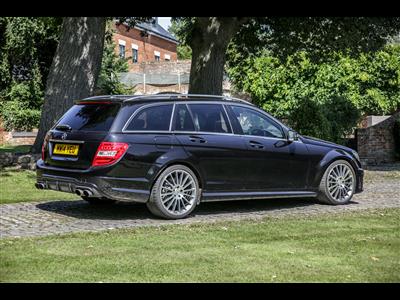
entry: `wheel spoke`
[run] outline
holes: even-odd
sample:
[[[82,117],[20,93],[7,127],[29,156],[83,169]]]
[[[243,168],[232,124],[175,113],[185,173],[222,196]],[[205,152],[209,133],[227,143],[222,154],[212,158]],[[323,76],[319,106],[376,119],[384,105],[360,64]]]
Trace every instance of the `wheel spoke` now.
[[[331,169],[328,174],[327,181],[327,188],[330,195],[335,199],[339,201],[343,201],[347,200],[351,197],[353,189],[354,181],[354,177],[353,173],[351,169],[348,165],[344,164],[338,164]]]
[[[175,170],[170,173],[166,175],[161,183],[160,193],[161,201],[163,205],[169,212],[177,215],[182,214],[190,209],[194,204],[195,206],[196,188],[194,178],[188,172],[181,170]]]

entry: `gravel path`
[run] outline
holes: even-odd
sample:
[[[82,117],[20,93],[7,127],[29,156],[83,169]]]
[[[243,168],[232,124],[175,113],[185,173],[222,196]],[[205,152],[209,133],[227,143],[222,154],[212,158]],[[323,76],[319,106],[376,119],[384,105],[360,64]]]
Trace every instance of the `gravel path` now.
[[[34,202],[15,204],[0,204],[0,237],[39,236],[72,232],[95,231],[142,226],[170,224],[186,224],[200,222],[211,222],[225,220],[258,219],[266,216],[277,217],[292,215],[310,215],[322,213],[332,213],[377,208],[383,208],[400,207],[400,164],[370,168],[366,173],[364,184],[365,189],[363,193],[355,195],[349,204],[340,206],[332,206],[319,204],[315,199],[274,199],[207,203],[203,203],[198,206],[192,216],[186,219],[173,221],[157,219],[151,215],[144,204],[119,203],[112,205],[105,205],[95,208],[84,201],[58,201]]]

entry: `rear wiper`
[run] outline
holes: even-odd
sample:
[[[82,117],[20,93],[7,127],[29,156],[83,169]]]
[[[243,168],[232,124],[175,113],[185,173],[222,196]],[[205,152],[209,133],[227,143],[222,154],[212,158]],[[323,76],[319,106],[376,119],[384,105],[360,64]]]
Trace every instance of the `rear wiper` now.
[[[59,124],[61,125],[57,125],[55,129],[63,131],[71,131],[72,129],[72,127],[66,124]]]

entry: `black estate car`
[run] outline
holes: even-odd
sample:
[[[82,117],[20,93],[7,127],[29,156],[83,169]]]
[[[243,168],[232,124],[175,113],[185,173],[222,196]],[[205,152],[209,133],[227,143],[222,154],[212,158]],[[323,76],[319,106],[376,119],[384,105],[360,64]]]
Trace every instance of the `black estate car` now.
[[[46,135],[42,150],[42,158],[37,163],[37,188],[75,193],[92,204],[120,201],[130,201],[146,203],[150,211],[155,215],[170,219],[182,218],[190,214],[200,202],[228,200],[300,197],[315,197],[324,203],[336,205],[348,203],[354,194],[363,191],[363,172],[357,152],[349,148],[325,141],[300,135],[257,107],[243,100],[219,96],[172,94],[159,94],[144,96],[97,96],[77,101]]]

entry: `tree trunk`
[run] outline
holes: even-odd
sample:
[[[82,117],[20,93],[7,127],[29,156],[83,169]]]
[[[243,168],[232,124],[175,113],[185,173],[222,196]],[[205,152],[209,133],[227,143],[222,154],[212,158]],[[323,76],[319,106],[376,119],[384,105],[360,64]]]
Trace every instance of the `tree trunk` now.
[[[195,22],[190,45],[192,52],[192,57],[189,88],[189,93],[194,94],[203,94],[222,95],[223,89],[223,78],[227,47],[233,36],[238,31],[240,26],[248,18],[234,18],[212,17],[208,18],[202,17],[198,17]]]
[[[87,97],[91,95],[94,89],[100,71],[103,49],[106,22],[106,18],[102,17],[64,17],[63,22],[62,29],[59,43],[49,72],[41,115],[39,130],[33,148],[34,153],[40,153],[43,140],[46,133],[63,114],[73,105],[73,101]]]

